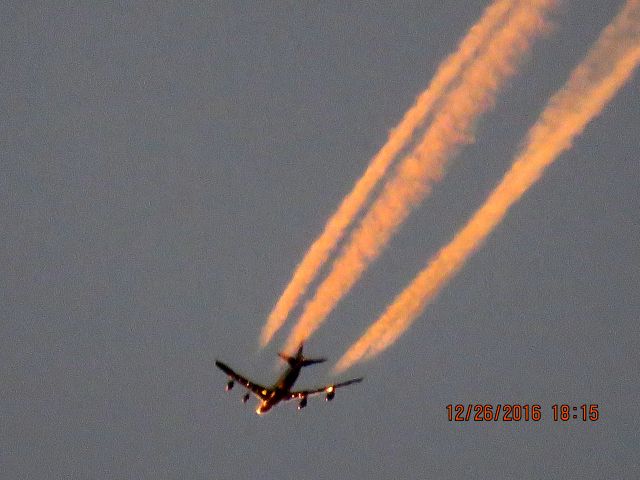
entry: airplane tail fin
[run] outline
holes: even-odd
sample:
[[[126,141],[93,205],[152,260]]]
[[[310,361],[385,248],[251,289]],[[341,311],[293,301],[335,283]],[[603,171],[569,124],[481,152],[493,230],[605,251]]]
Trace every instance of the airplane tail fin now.
[[[297,358],[295,357],[289,356],[282,352],[279,352],[278,355],[285,361],[291,365],[292,365],[296,362]]]
[[[296,353],[296,356],[289,356],[282,352],[279,352],[278,355],[284,360],[292,366],[298,364],[302,366],[307,366],[324,362],[328,359],[324,358],[314,359],[304,357],[302,353],[303,347],[303,343],[301,343]]]

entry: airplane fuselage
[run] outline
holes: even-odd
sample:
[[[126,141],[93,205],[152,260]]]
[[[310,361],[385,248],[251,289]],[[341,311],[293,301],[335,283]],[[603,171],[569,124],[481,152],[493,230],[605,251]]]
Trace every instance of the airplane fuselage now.
[[[271,394],[265,399],[261,401],[256,410],[256,413],[261,414],[265,413],[278,403],[288,396],[300,373],[302,366],[300,363],[287,368],[281,376],[271,388]]]

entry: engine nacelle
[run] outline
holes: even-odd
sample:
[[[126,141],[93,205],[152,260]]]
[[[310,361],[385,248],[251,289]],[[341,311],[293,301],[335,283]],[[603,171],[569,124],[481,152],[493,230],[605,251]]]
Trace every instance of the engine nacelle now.
[[[326,391],[326,396],[325,400],[328,401],[332,401],[335,396],[335,390],[333,387],[329,387]]]
[[[242,398],[242,402],[246,404],[250,397],[250,394],[249,393],[245,393]]]
[[[233,387],[234,385],[234,381],[230,379],[226,385],[225,389],[226,391],[230,391]]]
[[[303,396],[299,403],[298,408],[298,410],[300,410],[306,407],[307,403],[307,398]]]

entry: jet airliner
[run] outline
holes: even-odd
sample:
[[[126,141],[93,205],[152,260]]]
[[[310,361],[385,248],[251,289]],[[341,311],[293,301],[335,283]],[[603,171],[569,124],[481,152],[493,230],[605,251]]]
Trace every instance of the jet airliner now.
[[[330,401],[334,398],[336,389],[363,381],[362,377],[313,389],[293,391],[291,389],[296,381],[303,367],[327,361],[323,359],[312,359],[304,357],[302,353],[303,346],[301,343],[295,356],[289,356],[279,352],[279,356],[287,362],[288,366],[276,382],[271,387],[265,387],[251,381],[237,373],[221,361],[216,360],[215,365],[228,375],[229,379],[226,385],[226,390],[230,391],[236,381],[254,394],[260,401],[256,410],[259,415],[266,413],[279,402],[299,399],[298,410],[304,408],[307,404],[307,397],[324,393],[326,401]],[[250,394],[246,393],[242,398],[244,404],[248,401]]]

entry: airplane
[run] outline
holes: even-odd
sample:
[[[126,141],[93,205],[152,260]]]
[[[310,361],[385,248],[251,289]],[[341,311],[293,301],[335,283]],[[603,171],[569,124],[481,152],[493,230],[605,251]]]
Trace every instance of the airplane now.
[[[215,365],[228,375],[229,379],[226,385],[226,391],[230,391],[236,381],[253,393],[260,401],[256,410],[257,415],[261,415],[267,412],[279,402],[299,399],[298,410],[307,407],[307,397],[323,393],[327,394],[325,400],[330,401],[334,398],[336,389],[362,381],[363,377],[355,378],[350,380],[313,389],[295,391],[291,390],[299,375],[302,367],[324,362],[326,358],[314,359],[307,358],[302,355],[303,344],[300,344],[295,356],[289,356],[283,353],[277,354],[289,364],[287,368],[272,386],[266,387],[255,383],[237,373],[221,361],[216,360]],[[249,400],[250,394],[246,393],[242,398],[243,404]]]

